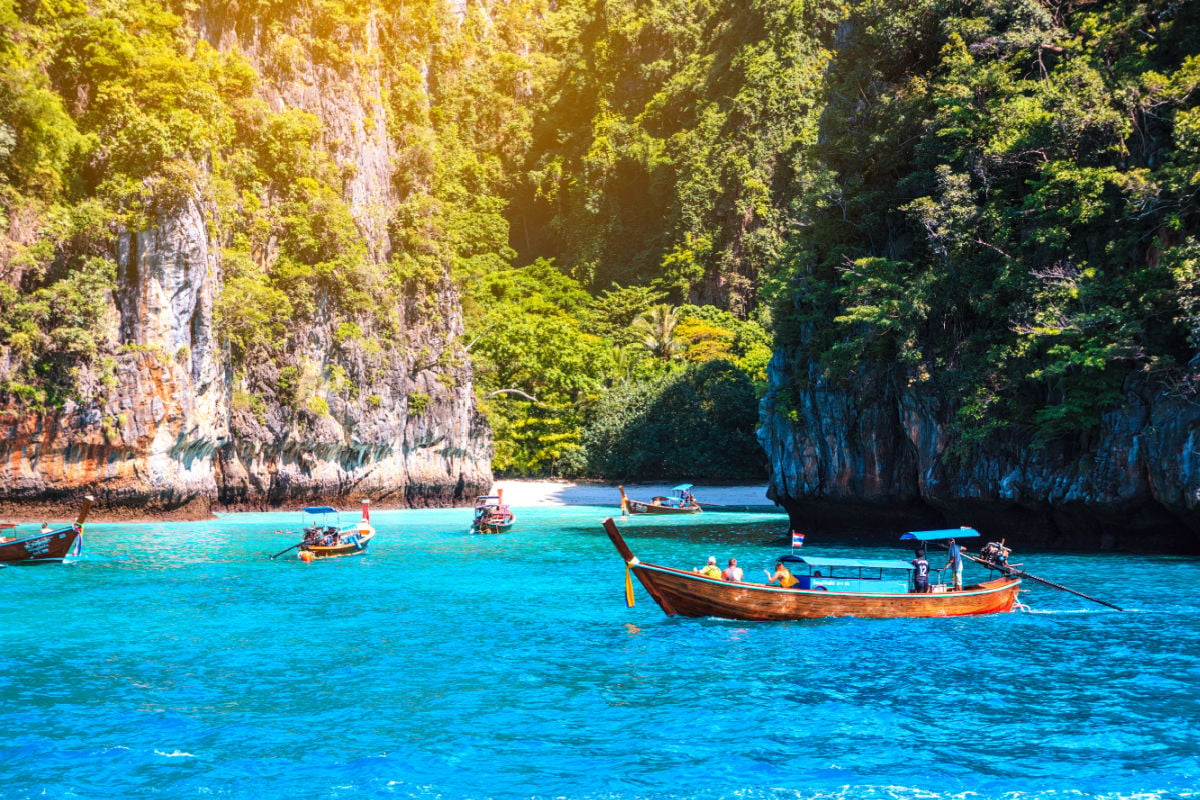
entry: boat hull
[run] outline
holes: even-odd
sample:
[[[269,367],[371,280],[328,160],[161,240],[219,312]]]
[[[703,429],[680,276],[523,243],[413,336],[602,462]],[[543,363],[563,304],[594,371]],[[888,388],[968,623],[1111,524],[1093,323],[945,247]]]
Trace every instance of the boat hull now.
[[[667,506],[629,499],[625,501],[627,514],[692,514],[702,512],[701,507],[697,504],[681,506]]]
[[[629,568],[668,616],[707,617],[751,621],[782,621],[846,616],[872,618],[976,616],[1012,611],[1022,581],[1015,578],[1002,578],[968,587],[956,592],[917,594],[883,594],[784,589],[766,585],[728,582],[704,577],[693,573],[650,564],[634,563]]]
[[[472,527],[472,532],[478,534],[499,534],[509,532],[513,526],[514,522],[500,523],[491,523],[483,522]]]
[[[82,545],[82,531],[77,525],[13,541],[0,543],[0,563],[9,564],[23,564],[56,563],[80,554]]]

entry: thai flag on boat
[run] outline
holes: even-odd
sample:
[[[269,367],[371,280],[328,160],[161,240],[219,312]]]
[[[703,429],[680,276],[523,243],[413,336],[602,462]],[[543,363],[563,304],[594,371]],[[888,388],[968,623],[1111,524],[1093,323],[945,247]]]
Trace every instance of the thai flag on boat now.
[[[803,533],[792,531],[791,535],[792,537],[792,549],[803,546],[805,536]]]

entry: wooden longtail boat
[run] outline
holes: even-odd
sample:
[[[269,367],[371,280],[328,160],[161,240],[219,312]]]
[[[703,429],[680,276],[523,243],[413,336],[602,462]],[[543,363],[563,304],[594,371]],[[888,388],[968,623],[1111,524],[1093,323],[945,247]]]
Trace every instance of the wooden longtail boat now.
[[[630,499],[626,496],[623,486],[618,486],[621,496],[621,507],[623,515],[632,514],[686,514],[699,513],[703,510],[700,505],[691,494],[692,484],[682,484],[671,489],[671,497],[661,496],[656,496],[649,502]]]
[[[8,537],[0,537],[0,564],[32,564],[61,562],[70,558],[78,557],[82,551],[84,522],[95,499],[89,495],[84,498],[79,516],[75,522],[68,526],[35,534],[30,536]],[[16,526],[6,525],[7,530]]]
[[[486,534],[497,534],[507,532],[515,525],[515,515],[509,507],[503,501],[503,489],[498,489],[496,495],[481,496],[477,497],[474,509],[474,518],[469,530],[473,533]]]
[[[338,510],[328,506],[305,507],[302,511],[314,517],[313,522],[303,530],[304,538],[299,547],[298,557],[303,561],[357,555],[365,553],[376,532],[370,522],[369,513],[369,500],[363,500],[361,520],[353,525],[342,527],[338,523]],[[335,515],[333,524],[323,524],[324,518],[330,514]]]
[[[611,517],[603,522],[609,536],[631,572],[668,616],[707,617],[752,621],[781,621],[843,616],[875,618],[972,616],[1012,611],[1020,586],[1020,578],[1007,576],[964,587],[959,591],[917,594],[907,591],[907,572],[903,580],[865,579],[862,571],[912,570],[910,563],[901,561],[855,561],[860,576],[854,579],[820,578],[820,571],[801,578],[796,588],[786,589],[770,585],[734,582],[705,577],[698,573],[640,562],[629,548]],[[851,559],[803,559],[812,566],[832,564],[847,569]],[[627,584],[627,593],[632,600],[632,586]]]

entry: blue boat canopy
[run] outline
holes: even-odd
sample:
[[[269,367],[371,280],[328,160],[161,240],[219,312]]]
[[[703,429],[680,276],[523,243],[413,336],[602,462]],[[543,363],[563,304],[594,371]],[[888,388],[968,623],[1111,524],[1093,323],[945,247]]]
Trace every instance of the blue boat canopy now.
[[[317,514],[338,513],[335,508],[328,506],[313,506],[311,507],[306,507],[302,508],[303,512],[311,514]]]
[[[693,484],[687,483],[685,484],[681,484],[673,488],[672,491],[676,492],[680,492],[690,490],[693,486]]]
[[[909,540],[927,541],[954,538],[967,538],[976,537],[980,535],[978,531],[969,527],[963,527],[959,528],[939,530],[907,532],[900,537],[902,541]]]
[[[900,560],[872,560],[828,557],[824,558],[816,557],[798,556],[789,554],[778,560],[793,563],[801,563],[814,568],[852,568],[913,570],[914,566],[908,562]]]

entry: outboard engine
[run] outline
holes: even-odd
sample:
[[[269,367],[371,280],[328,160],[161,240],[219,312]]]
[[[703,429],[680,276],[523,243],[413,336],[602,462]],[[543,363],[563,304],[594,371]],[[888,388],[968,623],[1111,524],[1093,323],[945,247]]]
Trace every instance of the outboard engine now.
[[[1008,574],[1008,559],[1012,549],[1007,547],[1001,542],[988,542],[981,550],[980,559]]]

